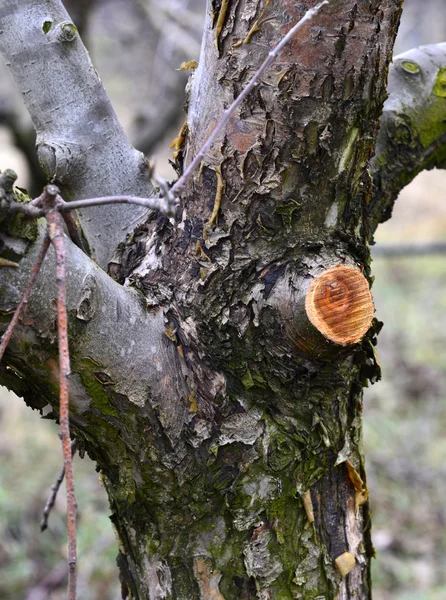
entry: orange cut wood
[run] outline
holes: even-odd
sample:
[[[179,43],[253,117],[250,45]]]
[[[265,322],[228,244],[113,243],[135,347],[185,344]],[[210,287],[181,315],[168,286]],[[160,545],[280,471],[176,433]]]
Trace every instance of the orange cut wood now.
[[[305,300],[305,307],[308,318],[313,325],[325,338],[339,345],[350,345],[359,342],[370,327],[374,313],[374,305],[367,280],[361,272],[353,267],[343,266],[336,266],[323,272],[313,280],[309,287]]]

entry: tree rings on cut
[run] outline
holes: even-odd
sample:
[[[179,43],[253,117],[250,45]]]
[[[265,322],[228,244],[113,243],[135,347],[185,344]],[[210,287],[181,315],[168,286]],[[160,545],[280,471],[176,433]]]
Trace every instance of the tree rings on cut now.
[[[361,340],[370,327],[374,313],[374,305],[367,280],[361,272],[353,267],[343,266],[337,266],[324,271],[314,279],[310,285],[305,298],[305,310],[311,323],[326,339],[343,346],[354,344]]]

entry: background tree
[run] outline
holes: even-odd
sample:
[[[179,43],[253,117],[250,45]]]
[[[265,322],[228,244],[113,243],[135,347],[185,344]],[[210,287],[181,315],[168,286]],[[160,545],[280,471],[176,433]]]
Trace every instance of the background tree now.
[[[369,273],[368,243],[376,223],[386,214],[401,186],[420,168],[442,163],[441,126],[432,137],[413,115],[400,116],[401,108],[390,111],[379,154],[388,160],[374,163],[376,191],[373,196],[365,167],[371,154],[385,87],[384,76],[399,15],[398,2],[378,7],[336,2],[291,46],[229,126],[219,145],[207,156],[199,178],[187,189],[177,226],[153,215],[110,260],[125,217],[107,210],[107,240],[99,211],[90,232],[86,219],[81,221],[92,251],[105,267],[108,252],[114,277],[142,289],[153,313],[146,313],[137,297],[115,284],[74,247],[69,247],[73,343],[72,420],[77,435],[103,472],[121,545],[120,570],[136,597],[210,597],[294,597],[368,597],[368,559],[371,553],[360,441],[360,384],[378,375],[370,342],[376,328],[357,346],[330,343],[304,322],[299,293],[312,278],[334,266],[355,270],[358,263]],[[55,3],[54,13],[36,16],[23,38],[4,41],[7,55],[17,42],[49,52],[54,99],[62,113],[53,132],[46,121],[48,91],[36,87],[30,106],[34,105],[41,159],[70,198],[107,192],[146,191],[138,167],[145,164],[126,144],[102,94],[102,108],[78,40],[59,40],[60,25],[66,18]],[[223,3],[208,20],[202,56],[191,98],[186,162],[191,158],[226,105],[288,24],[287,8],[294,22],[302,13],[293,7],[238,11],[231,3]],[[43,277],[38,299],[14,341],[2,379],[41,409],[55,393],[54,349],[49,344],[54,321],[47,308],[54,293]],[[70,65],[84,64],[84,91],[90,84],[96,93],[78,104],[89,114],[92,99],[105,124],[86,128],[82,117],[73,125],[69,105],[57,94],[73,97],[63,70],[53,69],[72,50]],[[432,75],[424,99],[430,107],[442,107],[441,47],[432,63],[419,52],[397,66],[409,93],[417,75]],[[21,270],[4,285],[5,310],[15,303],[36,250],[5,239],[8,254],[20,259]],[[379,187],[393,167],[386,132],[402,151],[411,139],[403,176],[390,192]],[[328,290],[328,295],[354,294],[341,276]],[[22,62],[10,63],[20,81],[28,59],[24,49]],[[55,37],[48,43],[40,29],[49,20]],[[99,145],[105,131],[112,147]],[[64,77],[65,87],[57,86],[57,73]],[[68,51],[62,42],[77,44]],[[68,139],[60,133],[70,126]]]

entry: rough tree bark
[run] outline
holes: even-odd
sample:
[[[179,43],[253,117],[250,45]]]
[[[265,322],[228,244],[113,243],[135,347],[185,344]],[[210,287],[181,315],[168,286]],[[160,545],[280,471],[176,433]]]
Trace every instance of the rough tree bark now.
[[[370,599],[370,561],[373,553],[361,437],[362,387],[380,377],[374,346],[380,323],[372,322],[369,245],[378,222],[388,216],[398,192],[420,169],[444,165],[446,125],[445,86],[446,47],[418,51],[396,62],[375,158],[370,166],[386,91],[387,70],[401,9],[401,0],[334,0],[293,40],[231,121],[185,192],[175,221],[154,214],[130,236],[111,266],[115,282],[67,239],[70,281],[68,304],[72,359],[71,424],[75,435],[101,470],[120,544],[118,565],[133,599]],[[314,1],[209,0],[200,62],[190,96],[188,137],[178,159],[178,170],[190,161],[223,112],[275,44]],[[50,404],[57,420],[57,349],[54,342],[53,268],[49,260],[0,370],[0,380],[38,410]],[[7,0],[0,11],[0,44],[32,97],[37,118],[47,105],[47,87],[55,73],[48,69],[30,85],[24,74],[29,55],[51,57],[62,71],[83,52],[79,40],[66,51],[41,28],[49,20],[55,33],[66,18],[56,0],[46,0],[42,14],[31,13],[26,20],[33,32],[26,37],[26,52],[11,52],[21,14],[36,2]],[[18,217],[1,222],[2,256],[18,261],[20,269],[0,269],[0,308],[5,322],[15,306],[38,248],[39,230]],[[101,144],[100,159],[84,157],[85,170],[77,170],[76,156],[63,152],[64,175],[71,173],[71,197],[94,187],[110,152],[111,159],[128,148],[120,133],[113,144]],[[91,98],[77,87],[76,112],[84,146],[95,131],[87,131],[83,109]],[[125,180],[125,190],[140,193],[139,180],[115,163],[113,182]],[[57,145],[44,140],[57,153],[68,123],[57,122]],[[96,220],[94,238],[107,236],[106,216]],[[51,102],[59,105],[65,93],[53,84]],[[92,123],[116,133],[114,118],[105,125],[96,115]],[[109,245],[101,263],[109,263],[114,249]],[[87,77],[87,63],[79,77]]]

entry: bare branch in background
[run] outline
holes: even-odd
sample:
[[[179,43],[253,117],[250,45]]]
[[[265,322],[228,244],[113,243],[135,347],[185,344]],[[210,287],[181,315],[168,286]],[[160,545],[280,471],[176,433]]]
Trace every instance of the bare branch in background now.
[[[55,481],[51,487],[51,491],[45,506],[43,513],[42,519],[40,525],[41,532],[45,531],[48,527],[48,522],[51,511],[55,503],[59,489],[65,477],[65,466],[63,466],[60,471]],[[77,446],[76,440],[71,440],[71,452],[73,458],[75,454]]]
[[[67,576],[67,565],[66,561],[62,560],[42,579],[30,590],[26,597],[26,600],[48,600],[48,599],[53,591],[63,586]]]
[[[398,258],[436,255],[435,254],[441,255],[446,254],[446,242],[426,242],[424,243],[381,244],[379,243],[371,248],[371,253],[374,258],[381,257]]]
[[[203,24],[202,19],[197,17],[191,12],[185,9],[180,11],[172,6],[167,2],[161,2],[153,1],[149,3],[147,0],[135,0],[136,5],[139,7],[145,16],[158,30],[161,35],[165,35],[167,26],[169,28],[171,35],[174,35],[177,43],[186,55],[194,56],[199,54],[200,46],[199,37],[201,36]],[[194,37],[193,33],[197,34]]]
[[[120,204],[135,204],[146,207],[152,210],[157,210],[171,217],[176,204],[165,197],[143,198],[132,196],[119,196],[108,196],[97,198],[92,198],[70,202],[63,202],[60,208],[61,212],[65,212],[80,208],[85,208],[97,206]]]

